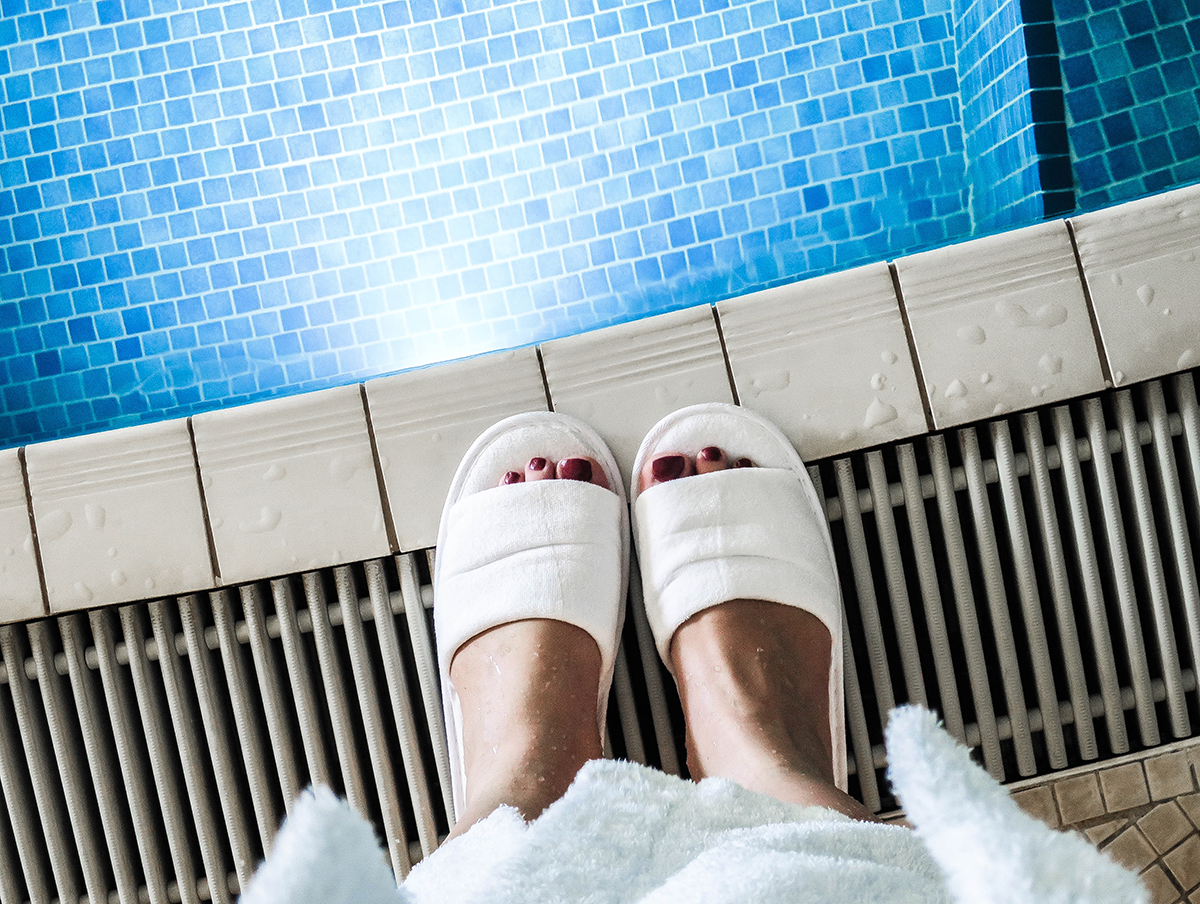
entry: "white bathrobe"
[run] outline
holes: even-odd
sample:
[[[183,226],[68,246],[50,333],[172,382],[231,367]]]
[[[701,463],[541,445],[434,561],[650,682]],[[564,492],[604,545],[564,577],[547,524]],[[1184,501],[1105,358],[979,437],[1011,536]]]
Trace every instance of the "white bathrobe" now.
[[[1144,904],[1149,899],[1139,880],[1073,833],[1056,833],[1020,811],[1003,790],[922,710],[910,707],[893,712],[888,731],[889,776],[915,830],[855,821],[823,808],[787,805],[715,778],[694,784],[630,763],[594,761],[586,765],[564,797],[527,825],[513,809],[503,807],[419,864],[398,889],[369,825],[326,790],[309,791],[285,824],[272,852],[241,899],[246,904],[621,904],[951,904]]]

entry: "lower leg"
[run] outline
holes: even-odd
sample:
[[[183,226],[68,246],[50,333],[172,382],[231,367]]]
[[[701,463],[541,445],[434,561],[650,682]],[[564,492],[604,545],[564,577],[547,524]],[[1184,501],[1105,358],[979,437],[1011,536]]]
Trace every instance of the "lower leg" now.
[[[582,764],[603,754],[597,723],[597,694],[602,660],[595,640],[585,631],[567,623],[545,619],[531,619],[501,625],[475,637],[458,651],[449,671],[462,706],[466,804],[450,837],[461,834],[502,804],[516,807],[527,821],[533,819],[566,791]]]
[[[689,769],[695,779],[713,776],[728,778],[747,788],[787,802],[828,807],[857,819],[874,819],[864,806],[834,786],[829,711],[831,638],[828,629],[813,614],[788,606],[755,600],[734,600],[696,614],[679,628],[672,641],[670,654],[686,719]]]

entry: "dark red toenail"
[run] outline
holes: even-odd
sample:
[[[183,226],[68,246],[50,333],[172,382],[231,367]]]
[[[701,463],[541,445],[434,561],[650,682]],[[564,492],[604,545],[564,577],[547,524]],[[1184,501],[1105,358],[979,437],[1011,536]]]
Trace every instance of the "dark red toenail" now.
[[[517,483],[523,481],[523,475],[515,471],[508,471],[502,479],[502,484],[507,485]]]
[[[582,481],[591,481],[593,471],[591,463],[588,460],[580,458],[568,458],[561,463],[561,476],[566,479]]]
[[[733,463],[732,467],[737,468],[746,468],[753,467],[753,462],[748,458],[741,458]]]
[[[535,457],[530,460],[528,467],[530,471],[542,471],[547,467],[548,461],[542,457]]]
[[[719,461],[723,455],[722,450],[718,447],[712,446],[703,448],[698,454],[698,458],[705,461],[712,462]]]
[[[682,455],[671,455],[654,460],[651,467],[652,475],[655,480],[664,481],[680,477],[685,470],[686,462]]]

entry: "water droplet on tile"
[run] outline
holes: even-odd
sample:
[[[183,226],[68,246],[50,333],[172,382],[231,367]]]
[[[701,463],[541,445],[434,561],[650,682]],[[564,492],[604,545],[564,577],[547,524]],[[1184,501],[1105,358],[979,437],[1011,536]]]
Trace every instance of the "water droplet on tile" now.
[[[2,563],[0,563],[0,574],[5,573],[7,570],[7,565]]]
[[[1122,371],[1118,370],[1113,372],[1114,385],[1118,385],[1124,381],[1124,375]]]
[[[224,522],[223,518],[219,517],[210,518],[210,522],[213,528],[219,528],[223,526]]]
[[[1000,300],[995,307],[996,312],[1013,326],[1024,326],[1028,325],[1030,318],[1028,311],[1022,306],[1008,300]]]
[[[256,522],[241,522],[239,526],[242,531],[248,533],[264,533],[273,530],[280,522],[282,514],[279,510],[264,505],[261,510],[259,518]]]
[[[202,484],[205,489],[211,489],[213,482],[212,476],[206,474],[202,476]]]
[[[656,399],[660,404],[667,405],[674,405],[678,400],[678,394],[667,386],[660,384],[655,387],[654,394]]]
[[[1119,272],[1113,272],[1110,277],[1111,281],[1115,286],[1119,286],[1123,284],[1123,278]]]
[[[1163,309],[1162,314],[1165,316],[1170,316],[1171,314],[1171,308],[1168,306]]]
[[[385,455],[380,454],[378,459],[381,470],[387,470],[390,465],[390,459]]]
[[[886,377],[880,373],[876,373],[871,377],[870,384],[871,388],[876,391],[881,391],[884,387],[886,383]]]
[[[874,399],[867,410],[864,421],[864,426],[868,428],[877,427],[895,420],[898,416],[896,409],[878,399]]]
[[[27,534],[22,545],[23,550],[28,554],[32,555],[33,551],[33,539],[31,534]]]
[[[343,555],[342,551],[339,549],[334,549],[333,554],[334,560],[338,562],[342,561]]]
[[[898,359],[896,355],[888,349],[881,352],[880,358],[885,365],[890,365],[895,364]]]
[[[111,583],[115,586],[119,586],[125,584],[128,576],[120,569],[114,569],[110,576]]]
[[[989,372],[984,372],[980,374],[980,380],[981,384],[987,384],[991,382],[993,378]]]
[[[1190,369],[1200,363],[1200,358],[1193,349],[1189,348],[1184,351],[1180,356],[1177,362],[1177,369]]]
[[[154,579],[149,577],[145,579],[143,586],[148,590],[152,590],[156,588],[156,583]]]
[[[435,443],[441,442],[443,436],[437,431],[433,431],[430,437],[430,440]]]
[[[749,383],[753,395],[757,396],[765,392],[781,391],[790,385],[790,373],[785,370],[770,371],[754,376]]]
[[[1040,327],[1048,329],[1065,323],[1068,318],[1068,312],[1066,308],[1056,303],[1048,303],[1039,308],[1034,317],[1034,324]]]
[[[1139,299],[1143,305],[1148,306],[1153,302],[1155,296],[1155,292],[1154,288],[1148,285],[1144,285],[1138,288],[1137,293]]]
[[[277,481],[283,479],[287,473],[285,468],[277,464],[272,464],[264,474],[262,479],[265,481]]]
[[[94,597],[93,591],[84,582],[76,582],[74,585],[74,589],[77,595],[86,601],[91,601]]]
[[[1184,253],[1181,257],[1184,262],[1194,262],[1196,259],[1196,253],[1193,251],[1189,251]]]
[[[1004,413],[1005,407],[1003,403],[997,403],[992,410],[992,415],[999,415]]]
[[[5,547],[4,552],[4,556],[9,557],[15,555],[15,550],[10,547]]]
[[[330,462],[330,474],[337,482],[348,482],[358,470],[372,469],[372,465],[369,461],[365,461],[361,456],[349,455],[335,455]]]
[[[957,332],[959,338],[971,345],[982,345],[986,340],[986,332],[978,325],[968,325],[960,328]]]
[[[91,504],[85,505],[85,517],[90,527],[97,530],[101,529],[105,526],[106,512],[102,506]]]
[[[116,557],[118,552],[116,547],[110,546],[106,551],[106,555],[111,558]]]
[[[1047,354],[1042,356],[1039,362],[1039,367],[1045,372],[1052,375],[1061,373],[1062,367],[1062,360],[1061,356],[1051,354]]]
[[[961,398],[967,396],[967,390],[964,384],[959,379],[954,379],[945,391],[945,398]]]
[[[1043,393],[1046,387],[1035,385],[1031,387],[1031,395],[1034,397],[1040,397]]]
[[[72,519],[70,514],[64,510],[57,509],[47,513],[42,519],[35,519],[38,529],[39,539],[44,542],[52,542],[64,536],[72,525]]]

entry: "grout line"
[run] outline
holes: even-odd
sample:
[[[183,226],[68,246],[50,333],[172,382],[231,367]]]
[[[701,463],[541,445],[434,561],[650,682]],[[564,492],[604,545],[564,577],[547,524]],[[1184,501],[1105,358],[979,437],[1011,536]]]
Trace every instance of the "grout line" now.
[[[33,505],[25,452],[25,447],[19,447],[17,451],[18,459],[21,471],[27,506],[27,513],[31,535],[31,540],[41,588],[44,616],[52,615],[49,605],[47,588],[36,523],[34,516]]]
[[[734,377],[730,360],[728,354],[724,335],[716,304],[710,305],[714,322],[719,340],[733,399],[735,405],[740,405],[740,400],[737,386]]]
[[[1104,345],[1089,286],[1082,262],[1072,221],[1068,219],[1064,219],[1075,261],[1078,275],[1082,289],[1103,376],[1108,386],[1117,386],[1114,378]]]
[[[392,511],[380,460],[365,383],[359,383],[360,393],[367,429],[383,513],[385,529],[389,545],[393,553],[399,552],[399,547],[392,516]]]
[[[193,461],[202,514],[214,580],[214,586],[218,587],[222,585],[219,562],[212,530],[209,511],[200,468],[197,448],[191,416],[185,419]]]
[[[907,310],[904,301],[902,288],[899,278],[897,268],[894,261],[889,261],[887,265],[892,281],[895,295],[910,352],[910,357],[915,373],[917,385],[925,416],[928,433],[934,433],[938,429],[935,423],[923,373]]]
[[[555,410],[547,376],[545,368],[544,361],[540,345],[535,345],[534,348],[539,369],[541,375],[547,408],[550,412]]]

